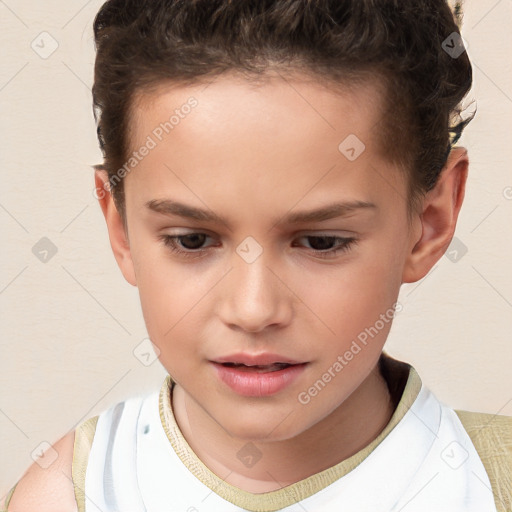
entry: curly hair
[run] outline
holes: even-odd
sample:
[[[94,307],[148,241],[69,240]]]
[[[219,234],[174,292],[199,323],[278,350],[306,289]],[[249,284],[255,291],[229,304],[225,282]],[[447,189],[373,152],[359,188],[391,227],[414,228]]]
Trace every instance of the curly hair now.
[[[196,84],[229,71],[238,71],[249,77],[263,77],[267,71],[299,71],[334,87],[355,85],[365,80],[383,86],[383,112],[376,130],[379,149],[384,156],[408,174],[410,205],[434,187],[451,149],[472,117],[462,121],[460,103],[472,85],[472,68],[465,50],[454,56],[447,51],[446,41],[461,41],[459,27],[461,11],[453,12],[446,0],[270,0],[108,0],[97,13],[94,23],[96,51],[93,92],[93,107],[98,137],[104,160],[100,167],[107,170],[110,181],[129,158],[131,111],[138,93],[150,91],[165,83]],[[125,218],[124,189],[121,180],[113,189],[113,196],[120,214]]]

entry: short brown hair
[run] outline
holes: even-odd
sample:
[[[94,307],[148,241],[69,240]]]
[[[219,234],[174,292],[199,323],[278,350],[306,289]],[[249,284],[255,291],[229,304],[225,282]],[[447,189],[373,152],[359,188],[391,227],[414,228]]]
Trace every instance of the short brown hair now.
[[[460,103],[471,87],[472,67],[465,51],[455,57],[446,51],[445,41],[461,40],[456,18],[445,0],[108,0],[100,9],[94,21],[94,31],[97,53],[94,72],[93,105],[99,142],[104,158],[103,166],[111,179],[129,158],[131,109],[137,94],[167,82],[196,84],[229,71],[240,71],[248,77],[261,76],[273,69],[305,73],[333,85],[350,85],[362,80],[382,81],[384,88],[384,114],[378,126],[379,147],[384,156],[407,172],[409,177],[410,204],[434,186],[445,163],[452,144],[472,117],[462,121]],[[120,214],[125,218],[124,190],[122,179],[113,189],[113,196]]]

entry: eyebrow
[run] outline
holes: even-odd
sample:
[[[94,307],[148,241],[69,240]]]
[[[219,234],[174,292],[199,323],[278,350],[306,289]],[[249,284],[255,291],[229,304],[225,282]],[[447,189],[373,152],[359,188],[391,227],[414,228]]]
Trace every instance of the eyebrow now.
[[[355,201],[335,202],[316,209],[291,213],[287,215],[282,219],[277,219],[274,224],[296,224],[312,222],[320,222],[334,218],[346,216],[359,210],[370,210],[378,208],[375,204],[365,201],[353,200]],[[229,223],[222,217],[210,210],[195,207],[169,199],[156,200],[156,199],[145,202],[145,206],[152,211],[166,215],[172,215],[204,222],[221,223],[229,226]]]

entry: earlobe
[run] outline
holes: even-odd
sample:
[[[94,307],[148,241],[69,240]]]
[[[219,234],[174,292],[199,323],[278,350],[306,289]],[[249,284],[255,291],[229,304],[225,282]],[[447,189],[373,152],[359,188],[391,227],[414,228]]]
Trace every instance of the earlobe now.
[[[418,239],[418,231],[411,230],[410,248],[404,268],[402,282],[406,283],[415,282],[423,278],[443,255],[452,240],[461,206],[463,201],[468,170],[469,162],[465,148],[454,148],[451,152],[435,187],[427,193],[423,201],[422,212],[415,220],[421,224],[421,234]]]
[[[133,286],[137,286],[133,262],[127,233],[121,216],[116,206],[110,189],[107,171],[104,169],[96,167],[95,172],[95,182],[96,188],[95,195],[98,199],[102,211],[106,221],[110,242],[115,258],[122,273],[126,280]]]

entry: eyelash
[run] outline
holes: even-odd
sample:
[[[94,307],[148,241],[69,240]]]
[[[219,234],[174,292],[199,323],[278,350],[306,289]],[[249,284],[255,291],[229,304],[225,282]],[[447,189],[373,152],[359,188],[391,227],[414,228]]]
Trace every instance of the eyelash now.
[[[307,235],[298,238],[331,239],[340,242],[335,248],[321,251],[312,249],[316,256],[325,259],[335,257],[338,253],[347,252],[358,242],[356,238],[350,238],[327,235]],[[198,235],[203,235],[209,237],[205,233],[201,233],[190,233],[186,235],[163,235],[160,237],[164,245],[172,252],[184,257],[195,258],[200,257],[207,252],[207,249],[193,249],[185,250],[178,247],[177,241],[181,239]]]

